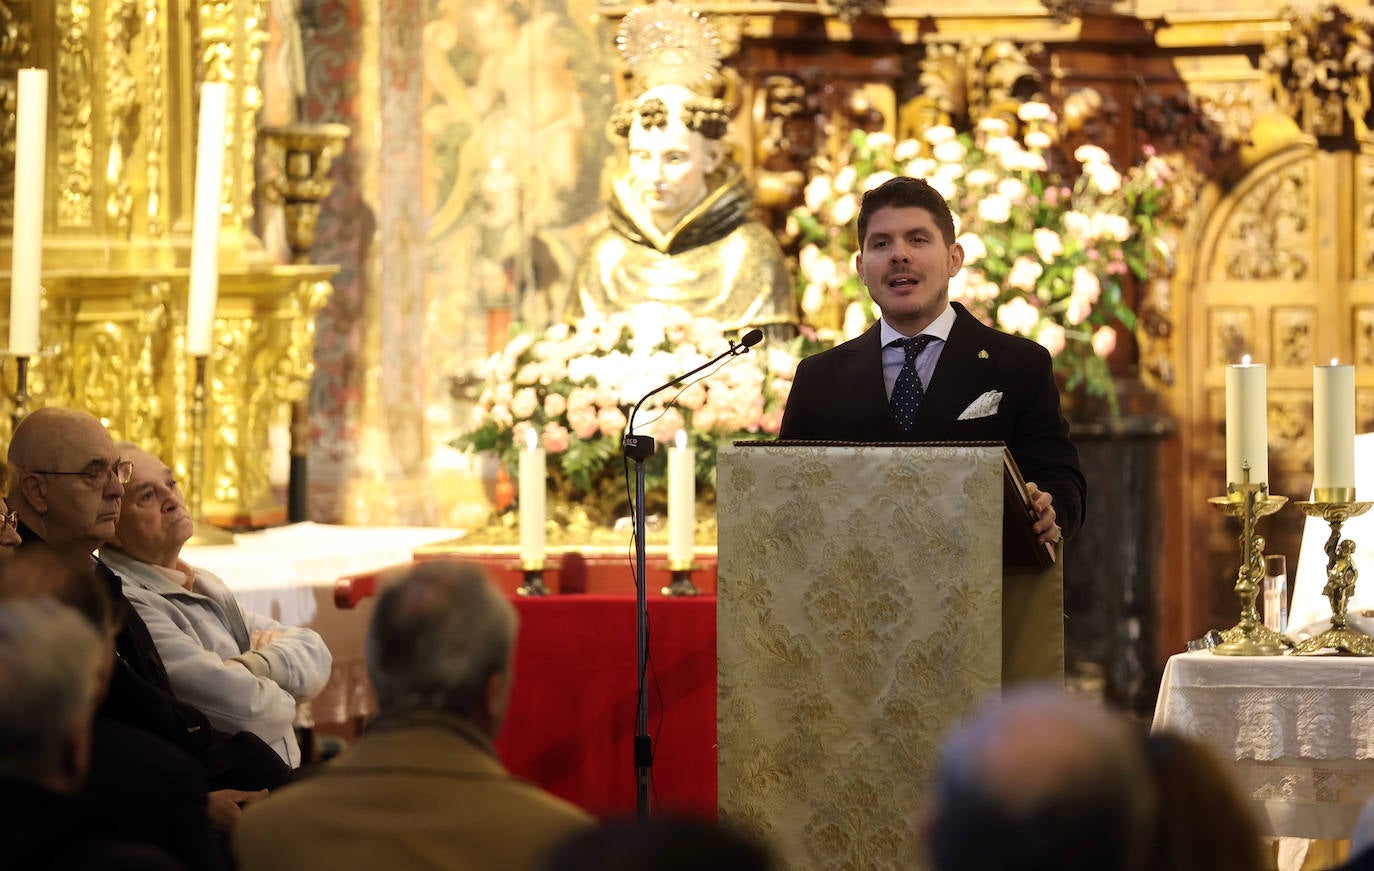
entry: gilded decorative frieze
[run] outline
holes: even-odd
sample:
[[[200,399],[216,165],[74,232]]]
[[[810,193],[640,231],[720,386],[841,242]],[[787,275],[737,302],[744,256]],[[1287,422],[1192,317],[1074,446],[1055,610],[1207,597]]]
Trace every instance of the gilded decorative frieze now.
[[[137,82],[131,64],[133,43],[139,28],[139,10],[134,0],[106,0],[105,15],[104,87],[105,95],[104,104],[109,150],[105,166],[106,203],[105,210],[111,228],[126,238],[130,234],[133,202],[128,159],[138,134],[137,124],[140,106]]]
[[[90,45],[91,7],[86,0],[58,2],[57,15],[59,49],[56,54],[55,89],[56,93],[55,154],[57,166],[56,220],[60,228],[89,228],[93,220],[94,198],[94,108],[92,102],[94,87]]]
[[[1230,219],[1213,267],[1228,278],[1238,280],[1279,280],[1304,281],[1311,273],[1310,253],[1313,249],[1312,230],[1309,219],[1312,177],[1311,163],[1305,161],[1280,168],[1266,175],[1246,193]]]
[[[1281,109],[1297,121],[1304,132],[1320,138],[1333,137],[1347,138],[1355,134],[1367,133],[1371,107],[1370,74],[1374,67],[1374,26],[1367,20],[1356,19],[1337,4],[1323,3],[1309,10],[1289,6],[1282,9],[1278,16],[1289,26],[1268,38],[1260,60],[1261,68],[1271,76],[1276,101]]]
[[[1360,367],[1367,367],[1374,366],[1374,306],[1358,306],[1353,310],[1354,325],[1353,323],[1355,364]]]
[[[245,22],[240,90],[241,107],[236,116],[239,124],[239,145],[238,166],[243,174],[237,189],[244,194],[238,204],[238,213],[244,227],[249,226],[254,210],[251,193],[255,188],[255,177],[258,118],[263,105],[263,94],[260,84],[260,69],[268,35],[267,25],[268,17],[267,0],[251,0]]]
[[[1313,307],[1278,307],[1273,309],[1271,317],[1271,353],[1272,365],[1279,367],[1295,368],[1312,366],[1314,356],[1314,340],[1316,312]]]

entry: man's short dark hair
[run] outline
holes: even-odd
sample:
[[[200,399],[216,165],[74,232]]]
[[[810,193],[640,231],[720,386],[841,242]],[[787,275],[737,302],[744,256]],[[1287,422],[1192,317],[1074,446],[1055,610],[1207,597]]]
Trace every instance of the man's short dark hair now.
[[[916,207],[924,209],[932,215],[947,247],[955,242],[955,233],[953,217],[945,198],[925,180],[906,176],[898,176],[887,181],[863,195],[857,219],[857,226],[860,251],[864,247],[869,220],[876,211],[883,208],[899,208]]]

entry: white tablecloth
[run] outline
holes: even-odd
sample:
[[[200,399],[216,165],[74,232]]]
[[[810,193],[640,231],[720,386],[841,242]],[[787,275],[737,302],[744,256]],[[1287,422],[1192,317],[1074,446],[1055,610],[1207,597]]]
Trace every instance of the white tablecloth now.
[[[362,528],[303,523],[237,535],[232,545],[185,547],[181,555],[189,564],[207,569],[224,580],[244,608],[293,626],[308,626],[321,634],[333,654],[333,670],[327,687],[311,702],[301,706],[297,724],[342,723],[372,712],[363,656],[366,625],[371,612],[370,599],[351,610],[338,610],[333,603],[334,584],[337,579],[410,562],[415,548],[461,536],[462,530],[435,528]]]
[[[1237,776],[1255,807],[1265,834],[1316,839],[1348,839],[1361,806],[1374,794],[1374,660],[1349,657],[1225,657],[1201,652],[1176,655],[1167,662],[1152,728],[1167,729],[1200,739],[1234,764]]]

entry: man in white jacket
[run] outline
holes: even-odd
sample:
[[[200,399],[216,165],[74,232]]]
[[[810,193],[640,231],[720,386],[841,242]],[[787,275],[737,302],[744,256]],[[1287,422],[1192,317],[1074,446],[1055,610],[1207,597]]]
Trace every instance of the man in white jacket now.
[[[126,486],[114,539],[101,548],[100,557],[122,580],[124,592],[150,630],[177,697],[197,707],[220,729],[252,732],[266,742],[293,768],[300,765],[301,753],[293,730],[297,701],[312,698],[326,685],[333,658],[320,636],[308,628],[286,626],[260,615],[241,609],[224,582],[207,571],[191,567],[180,559],[181,548],[192,535],[193,523],[171,469],[158,458],[130,442],[116,444],[120,457],[133,462],[133,473]]]

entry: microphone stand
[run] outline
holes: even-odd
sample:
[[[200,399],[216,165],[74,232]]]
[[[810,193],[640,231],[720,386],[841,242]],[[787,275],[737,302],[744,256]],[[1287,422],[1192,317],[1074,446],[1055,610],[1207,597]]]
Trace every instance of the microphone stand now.
[[[755,329],[746,334],[738,344],[732,340],[728,349],[700,366],[650,391],[637,402],[630,415],[622,444],[624,455],[635,462],[635,501],[632,507],[635,533],[635,560],[637,660],[637,709],[633,751],[636,774],[636,803],[638,819],[645,820],[650,816],[650,793],[653,756],[652,739],[648,732],[646,671],[648,654],[648,637],[646,551],[645,462],[656,450],[655,440],[651,436],[635,435],[634,420],[640,408],[647,399],[687,379],[726,358],[748,353],[750,347],[762,340],[762,331]]]

